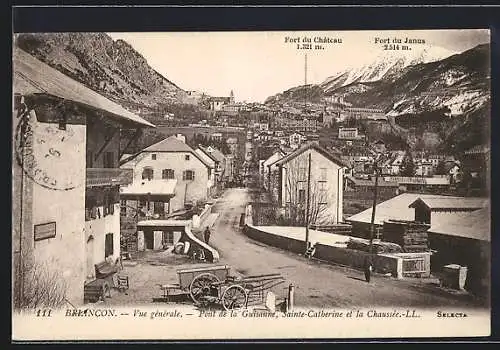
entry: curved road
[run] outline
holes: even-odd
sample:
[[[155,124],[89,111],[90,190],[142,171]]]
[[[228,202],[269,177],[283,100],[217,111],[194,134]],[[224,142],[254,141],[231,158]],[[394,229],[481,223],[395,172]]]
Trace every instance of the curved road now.
[[[239,226],[240,217],[250,197],[246,189],[230,188],[218,200],[212,209],[219,214],[212,230],[210,244],[219,250],[221,263],[230,265],[233,270],[245,275],[251,275],[271,273],[281,273],[288,281],[274,289],[278,299],[285,297],[288,284],[292,283],[296,286],[295,295],[295,306],[323,307],[327,308],[338,307],[346,308],[351,307],[383,306],[388,307],[461,307],[474,306],[468,296],[450,294],[429,283],[417,281],[401,281],[381,276],[373,276],[371,283],[365,283],[363,272],[352,269],[320,263],[277,248],[271,247],[246,237]]]

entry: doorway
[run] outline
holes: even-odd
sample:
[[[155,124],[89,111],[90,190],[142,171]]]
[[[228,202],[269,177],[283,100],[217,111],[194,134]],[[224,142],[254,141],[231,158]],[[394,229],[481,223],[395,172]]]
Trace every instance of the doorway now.
[[[154,234],[152,230],[147,230],[149,231],[144,231],[145,248],[151,250],[155,249],[154,248]]]

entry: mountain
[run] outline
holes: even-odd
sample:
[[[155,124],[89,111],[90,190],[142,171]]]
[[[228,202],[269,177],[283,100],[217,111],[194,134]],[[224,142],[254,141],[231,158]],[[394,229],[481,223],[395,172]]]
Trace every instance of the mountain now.
[[[347,69],[333,76],[328,78],[323,82],[320,85],[326,93],[334,92],[337,89],[355,83],[367,83],[390,79],[396,77],[407,67],[422,63],[427,63],[440,60],[450,56],[455,53],[446,49],[438,47],[425,45],[414,45],[410,51],[404,50],[385,50],[368,63],[359,67]]]
[[[490,100],[490,45],[485,44],[435,62],[412,65],[403,70],[396,79],[385,79],[370,85],[362,84],[368,87],[361,92],[351,91],[354,84],[337,89],[336,93],[344,95],[345,100],[363,106],[381,108],[385,110],[388,116],[414,115],[427,112],[445,110],[444,114],[451,117],[467,114],[479,108]]]
[[[161,105],[191,103],[191,100],[186,92],[150,67],[145,58],[132,48],[129,44],[122,40],[115,41],[105,33],[38,33],[34,34],[17,34],[14,40],[17,46],[39,59],[92,89],[121,104],[132,109],[153,108]]]
[[[433,55],[419,55],[405,61],[398,60],[400,66],[396,66],[393,60],[390,64],[381,64],[377,60],[365,66],[328,79],[323,84],[297,87],[270,97],[266,100],[266,104],[303,104],[305,100],[320,107],[325,106],[325,97],[330,96],[343,97],[344,101],[355,107],[377,108],[385,111],[394,132],[405,137],[410,146],[428,143],[432,140],[433,145],[439,148],[458,150],[484,142],[489,139],[488,132],[490,116],[490,44],[482,44],[463,52],[433,62],[409,64]]]

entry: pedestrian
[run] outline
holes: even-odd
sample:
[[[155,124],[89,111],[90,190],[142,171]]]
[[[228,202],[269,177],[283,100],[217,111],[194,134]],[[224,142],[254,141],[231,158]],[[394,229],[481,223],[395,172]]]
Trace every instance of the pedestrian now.
[[[364,266],[364,270],[365,280],[369,283],[371,278],[371,274],[373,269],[373,266],[372,262],[371,257],[366,257],[365,259]]]
[[[207,226],[204,232],[204,239],[207,244],[209,243],[209,241],[211,233],[209,227]]]

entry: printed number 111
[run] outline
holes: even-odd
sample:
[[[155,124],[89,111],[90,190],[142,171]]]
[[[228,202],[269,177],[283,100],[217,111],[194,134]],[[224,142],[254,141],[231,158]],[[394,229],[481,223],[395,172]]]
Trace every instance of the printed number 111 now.
[[[38,309],[36,314],[38,318],[39,317],[50,317],[51,315],[51,311],[53,310],[49,309],[42,309],[44,310]]]

